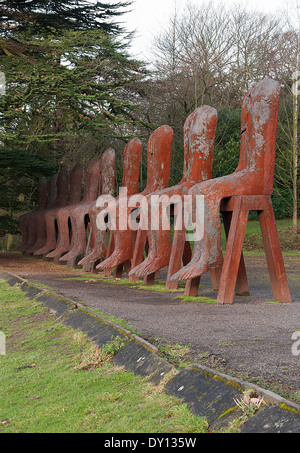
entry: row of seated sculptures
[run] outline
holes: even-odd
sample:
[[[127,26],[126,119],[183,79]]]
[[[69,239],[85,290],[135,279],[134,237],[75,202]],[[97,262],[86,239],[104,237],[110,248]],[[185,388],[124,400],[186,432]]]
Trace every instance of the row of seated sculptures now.
[[[142,145],[138,138],[134,138],[126,145],[123,155],[123,176],[122,187],[128,190],[114,199],[115,169],[115,152],[111,147],[99,157],[89,162],[84,171],[84,196],[80,199],[83,168],[76,164],[69,176],[65,168],[48,182],[43,178],[38,185],[39,201],[37,210],[19,218],[22,240],[18,250],[79,266],[96,273],[100,268],[105,276],[122,277],[124,270],[129,274],[129,280],[136,281],[142,277],[147,284],[152,284],[158,272],[167,266],[166,288],[177,288],[179,281],[185,281],[185,295],[197,296],[201,277],[204,273],[209,272],[213,289],[218,291],[217,302],[224,304],[232,303],[234,295],[250,295],[242,248],[249,211],[257,211],[261,230],[274,301],[291,302],[290,295],[271,199],[275,161],[277,123],[280,97],[280,84],[273,80],[266,78],[252,87],[244,96],[241,107],[241,135],[239,164],[234,173],[212,179],[214,145],[217,122],[217,110],[207,105],[198,108],[187,117],[183,132],[184,140],[183,149],[184,159],[182,180],[176,185],[168,188],[173,136],[173,130],[167,125],[161,126],[150,135],[147,146],[147,181],[145,189],[138,193],[139,173]],[[162,226],[165,207],[161,203],[158,209],[159,219],[158,228],[152,229],[149,221],[155,208],[153,200],[163,196],[172,197],[183,201],[188,194],[193,201],[192,218],[198,215],[195,209],[197,196],[201,195],[204,202],[202,225],[203,233],[200,238],[196,238],[192,247],[186,232],[185,225],[176,223],[183,217],[178,214],[183,205],[175,203],[168,207],[168,215],[174,215],[174,234]],[[101,230],[97,220],[101,213],[110,213],[112,204],[116,214],[115,228],[111,228],[109,221]],[[126,221],[136,212],[139,222],[137,229],[122,226],[121,205],[127,208],[122,214]],[[223,220],[227,240],[224,257],[221,240],[221,215]],[[141,200],[140,195],[146,202],[147,209],[138,209],[135,200]],[[106,206],[99,203],[100,196],[108,195]]]
[[[15,249],[31,255],[49,258],[58,258],[55,260],[68,261],[71,254],[76,255],[75,250],[84,253],[85,249],[86,227],[89,209],[101,194],[113,194],[115,182],[115,150],[109,147],[100,158],[96,157],[90,160],[84,169],[81,164],[76,164],[69,174],[66,168],[62,168],[58,175],[54,175],[49,182],[43,177],[38,183],[38,206],[36,211],[22,215],[19,219],[22,241]],[[82,181],[84,177],[84,187],[82,196]]]

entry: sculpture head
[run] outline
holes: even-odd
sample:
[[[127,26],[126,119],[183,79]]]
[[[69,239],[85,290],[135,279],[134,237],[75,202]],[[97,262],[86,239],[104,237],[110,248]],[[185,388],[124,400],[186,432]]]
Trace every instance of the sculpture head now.
[[[68,197],[69,179],[69,175],[68,171],[64,166],[59,173],[58,175],[57,182],[57,191],[56,206],[61,207],[66,206],[68,202]]]
[[[84,173],[84,192],[82,201],[88,202],[96,200],[98,192],[100,172],[100,160],[97,156],[89,161],[85,168]]]
[[[139,183],[139,177],[140,165],[142,149],[142,144],[140,140],[136,137],[128,142],[124,150],[123,155],[123,172],[122,187],[127,187],[127,195],[132,195],[138,193]]]
[[[105,150],[100,159],[100,176],[99,191],[99,195],[114,195],[115,177],[115,151],[113,148],[109,148]]]
[[[47,208],[49,209],[54,207],[57,195],[57,184],[58,174],[54,174],[49,180],[48,182],[47,191]]]
[[[266,195],[272,193],[275,162],[276,138],[278,115],[281,88],[279,83],[270,79],[264,79],[249,90],[246,94],[242,102],[241,121],[241,143],[240,158],[238,170],[248,168],[256,171],[261,174],[261,180],[263,184],[263,190]]]
[[[81,199],[82,182],[83,174],[83,166],[80,164],[76,164],[73,168],[70,173],[70,185],[69,201],[70,205],[79,203]]]
[[[184,126],[184,170],[183,179],[193,181],[203,181],[212,178],[213,157],[214,145],[217,122],[217,112],[215,108],[205,105],[196,109],[187,119]]]
[[[46,208],[47,204],[47,189],[48,185],[47,178],[45,177],[43,177],[39,180],[37,189],[38,193],[38,210],[43,210]]]
[[[173,135],[173,130],[167,125],[163,125],[155,130],[149,137],[147,149],[147,187],[152,191],[160,190],[168,186],[172,147]]]

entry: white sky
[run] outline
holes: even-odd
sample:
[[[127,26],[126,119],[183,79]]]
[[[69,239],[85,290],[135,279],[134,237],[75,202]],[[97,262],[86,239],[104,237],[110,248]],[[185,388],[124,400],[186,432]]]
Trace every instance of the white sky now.
[[[149,60],[150,52],[153,39],[168,23],[168,20],[174,11],[175,4],[177,4],[177,8],[179,12],[184,9],[186,0],[134,0],[131,11],[122,16],[122,21],[127,30],[131,31],[136,30],[136,35],[131,48],[131,53],[140,59]],[[293,3],[296,0],[247,0],[246,5],[250,8],[272,13],[283,8],[282,7]],[[203,0],[189,0],[194,4],[201,4]],[[233,0],[221,0],[222,3],[229,4],[233,3]]]

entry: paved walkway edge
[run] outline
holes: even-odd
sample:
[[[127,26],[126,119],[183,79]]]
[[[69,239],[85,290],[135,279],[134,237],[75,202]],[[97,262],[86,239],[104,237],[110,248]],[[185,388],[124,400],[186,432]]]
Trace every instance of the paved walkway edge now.
[[[113,358],[113,362],[139,375],[147,377],[154,383],[158,385],[169,375],[169,379],[165,388],[167,393],[183,399],[197,415],[204,416],[212,426],[221,419],[226,419],[226,415],[232,413],[237,407],[231,407],[230,401],[243,396],[243,392],[252,389],[270,405],[259,411],[250,421],[257,418],[259,420],[260,414],[276,406],[281,413],[276,415],[273,425],[267,422],[261,431],[253,421],[255,432],[296,432],[300,432],[300,405],[286,399],[270,391],[249,382],[219,372],[213,369],[197,364],[187,367],[180,371],[177,370],[164,359],[159,357],[157,348],[144,339],[134,334],[106,318],[101,316],[79,303],[48,290],[35,284],[28,283],[26,279],[7,271],[0,271],[0,279],[4,280],[11,286],[18,284],[28,298],[35,299],[47,306],[50,311],[55,313],[58,319],[67,325],[86,333],[88,338],[100,347],[118,337],[124,340],[123,345]],[[244,432],[251,432],[251,425],[248,431],[244,428]],[[207,399],[211,393],[211,400]]]

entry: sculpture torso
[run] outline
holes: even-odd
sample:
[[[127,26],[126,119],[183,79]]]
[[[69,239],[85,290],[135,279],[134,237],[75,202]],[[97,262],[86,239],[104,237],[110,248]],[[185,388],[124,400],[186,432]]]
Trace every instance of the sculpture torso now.
[[[280,87],[279,83],[272,80],[264,80],[247,92],[242,102],[241,121],[241,135],[240,158],[238,167],[236,171],[249,170],[257,172],[257,190],[263,194],[271,195],[273,187],[273,180],[275,163],[276,137],[278,113],[280,93]]]
[[[70,192],[69,201],[71,205],[79,203],[81,199],[82,180],[83,174],[83,169],[82,165],[78,164],[76,164],[73,168],[70,174]]]
[[[84,175],[84,192],[82,201],[87,202],[95,201],[97,197],[98,191],[100,171],[100,159],[96,157],[89,161],[85,168]]]

